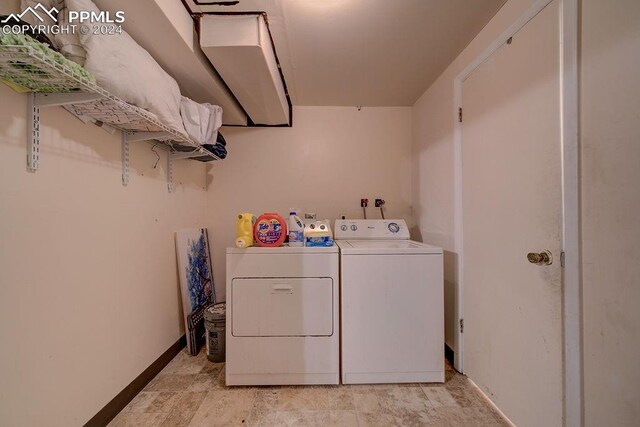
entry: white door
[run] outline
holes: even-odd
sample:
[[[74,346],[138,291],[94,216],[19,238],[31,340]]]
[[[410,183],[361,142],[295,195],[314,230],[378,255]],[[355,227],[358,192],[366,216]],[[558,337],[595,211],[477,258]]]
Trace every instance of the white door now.
[[[560,32],[560,7],[556,0],[539,13],[463,82],[462,167],[463,263],[464,371],[517,426],[557,426],[562,424],[563,411],[562,376],[561,247],[562,218],[561,199]],[[545,250],[551,251],[552,265],[532,264],[527,257],[527,253],[539,253]]]

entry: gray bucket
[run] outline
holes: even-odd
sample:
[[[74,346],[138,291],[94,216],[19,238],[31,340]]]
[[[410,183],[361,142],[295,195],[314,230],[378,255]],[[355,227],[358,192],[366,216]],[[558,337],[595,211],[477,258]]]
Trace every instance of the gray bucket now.
[[[204,317],[207,357],[210,361],[218,363],[225,361],[225,334],[226,312],[226,302],[215,304],[204,310]]]

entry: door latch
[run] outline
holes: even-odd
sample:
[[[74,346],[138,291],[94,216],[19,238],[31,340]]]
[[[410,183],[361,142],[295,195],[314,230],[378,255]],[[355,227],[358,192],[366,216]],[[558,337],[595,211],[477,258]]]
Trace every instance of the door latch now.
[[[553,262],[551,251],[545,250],[537,254],[533,252],[527,254],[527,258],[529,262],[534,264],[541,265],[551,265]]]

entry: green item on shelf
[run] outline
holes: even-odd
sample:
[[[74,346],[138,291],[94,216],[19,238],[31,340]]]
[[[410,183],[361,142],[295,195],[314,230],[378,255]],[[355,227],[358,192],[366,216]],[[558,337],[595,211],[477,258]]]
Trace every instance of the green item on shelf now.
[[[16,59],[7,62],[14,70],[8,69],[0,64],[0,78],[6,80],[19,86],[25,87],[36,92],[47,93],[61,92],[61,85],[59,84],[60,76],[49,68],[37,62],[30,61],[28,62],[16,57]],[[42,54],[51,60],[70,71],[73,75],[81,79],[86,80],[88,84],[96,84],[96,78],[84,68],[78,64],[66,58],[61,54],[54,51],[44,44],[28,36],[21,34],[0,34],[0,54],[3,54],[1,50],[1,46],[27,46]],[[62,88],[68,91],[77,90],[81,87],[72,88]]]
[[[11,81],[6,80],[4,79],[0,79],[0,81],[16,92],[19,93],[26,93],[32,91],[28,88],[26,88]]]

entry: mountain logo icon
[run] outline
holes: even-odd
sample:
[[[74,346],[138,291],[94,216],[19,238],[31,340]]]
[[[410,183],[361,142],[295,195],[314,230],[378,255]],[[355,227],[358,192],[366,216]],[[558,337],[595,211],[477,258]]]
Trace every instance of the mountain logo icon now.
[[[35,7],[29,7],[27,8],[19,14],[10,14],[7,18],[0,22],[3,24],[10,23],[10,21],[15,21],[17,24],[25,15],[30,14],[36,17],[40,22],[45,23],[45,15],[49,17],[53,22],[57,23],[57,15],[60,11],[54,7],[48,9],[39,2]]]

